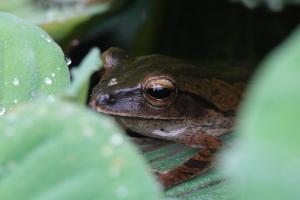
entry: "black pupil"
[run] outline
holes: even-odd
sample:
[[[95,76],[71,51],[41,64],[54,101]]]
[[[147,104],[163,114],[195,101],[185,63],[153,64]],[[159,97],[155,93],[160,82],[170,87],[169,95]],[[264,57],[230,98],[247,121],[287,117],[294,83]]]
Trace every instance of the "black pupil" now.
[[[153,88],[149,88],[147,89],[147,93],[153,97],[153,98],[158,99],[162,99],[166,98],[170,96],[173,90],[169,88],[157,87]]]

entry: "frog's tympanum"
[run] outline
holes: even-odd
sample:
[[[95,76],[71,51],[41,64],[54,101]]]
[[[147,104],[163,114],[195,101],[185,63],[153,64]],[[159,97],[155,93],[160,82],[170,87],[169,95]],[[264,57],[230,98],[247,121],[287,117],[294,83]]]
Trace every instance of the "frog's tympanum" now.
[[[195,148],[199,148],[199,153],[194,156],[179,166],[169,171],[160,173],[159,178],[166,188],[182,182],[202,173],[211,167],[214,162],[214,154],[223,144],[217,137],[229,132],[233,130],[234,114],[242,95],[244,85],[242,81],[244,77],[230,69],[212,71],[213,66],[194,66],[186,63],[180,60],[160,55],[153,55],[135,58],[131,58],[121,49],[112,47],[105,52],[102,56],[104,63],[105,71],[100,81],[93,90],[90,104],[96,111],[114,116],[124,126],[130,130],[143,135],[155,138],[169,140],[187,145]]]

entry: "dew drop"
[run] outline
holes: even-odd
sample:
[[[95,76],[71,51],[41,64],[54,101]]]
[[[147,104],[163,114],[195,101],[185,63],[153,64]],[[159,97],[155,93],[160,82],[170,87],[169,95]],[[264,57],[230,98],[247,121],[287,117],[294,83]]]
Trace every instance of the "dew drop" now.
[[[123,142],[123,137],[119,134],[113,134],[110,139],[111,144],[115,146],[121,145]]]
[[[72,60],[67,56],[65,56],[65,61],[68,66],[72,63]]]
[[[15,104],[18,103],[18,99],[14,99],[13,101]]]
[[[4,115],[6,112],[6,108],[2,106],[0,106],[0,116]]]
[[[14,78],[12,82],[13,85],[18,86],[20,81],[19,80],[18,78]]]
[[[51,76],[54,77],[57,75],[54,73],[52,73]]]
[[[48,77],[45,77],[44,81],[47,85],[51,85],[52,84],[52,80]]]
[[[47,44],[48,43],[52,42],[52,39],[48,37],[46,39]]]
[[[52,41],[52,39],[48,36],[44,34],[41,34],[41,38],[45,39],[47,43],[53,42]]]

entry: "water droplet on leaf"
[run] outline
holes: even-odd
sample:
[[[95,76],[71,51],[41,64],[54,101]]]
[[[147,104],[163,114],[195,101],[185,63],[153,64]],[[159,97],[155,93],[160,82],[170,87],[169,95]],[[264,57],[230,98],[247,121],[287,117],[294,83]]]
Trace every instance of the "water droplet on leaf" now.
[[[52,80],[48,77],[45,77],[44,81],[47,85],[51,85],[52,84]]]
[[[67,56],[65,56],[65,61],[68,66],[72,63],[72,60]]]
[[[4,115],[6,112],[6,108],[0,105],[0,116]]]
[[[121,145],[123,142],[123,137],[119,134],[113,134],[110,139],[111,144],[115,146]]]
[[[48,37],[47,36],[46,40],[48,43],[52,42],[52,39]]]
[[[18,78],[14,78],[12,82],[13,85],[18,86],[20,81],[19,80]]]

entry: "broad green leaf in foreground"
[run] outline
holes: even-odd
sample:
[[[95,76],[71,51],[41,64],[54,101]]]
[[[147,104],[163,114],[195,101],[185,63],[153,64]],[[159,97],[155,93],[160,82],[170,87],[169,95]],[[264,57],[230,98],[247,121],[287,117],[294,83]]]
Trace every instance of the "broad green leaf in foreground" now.
[[[52,99],[54,95],[60,92],[67,87],[70,81],[69,72],[66,64],[64,55],[60,47],[51,39],[47,33],[36,26],[10,14],[6,13],[0,12],[0,95],[0,113],[2,114],[11,106],[19,102],[30,100],[41,93],[48,95]]]
[[[299,172],[300,166],[300,126],[299,122],[300,116],[300,108],[299,104],[300,100],[300,28],[294,34],[262,63],[262,68],[253,81],[241,114],[241,121],[239,131],[240,137],[231,151],[227,153],[223,159],[224,166],[228,175],[232,177],[235,186],[233,192],[237,192],[241,199],[247,200],[262,199],[283,200],[281,199],[298,200],[300,197],[300,192],[299,188],[300,180],[300,176]]]
[[[19,106],[0,120],[0,164],[1,168],[0,175],[0,199],[11,200],[30,200],[35,199],[46,200],[106,199],[157,200],[161,198],[158,188],[141,158],[116,126],[111,120],[87,110],[85,108],[58,100],[50,103],[44,98],[39,100]]]

